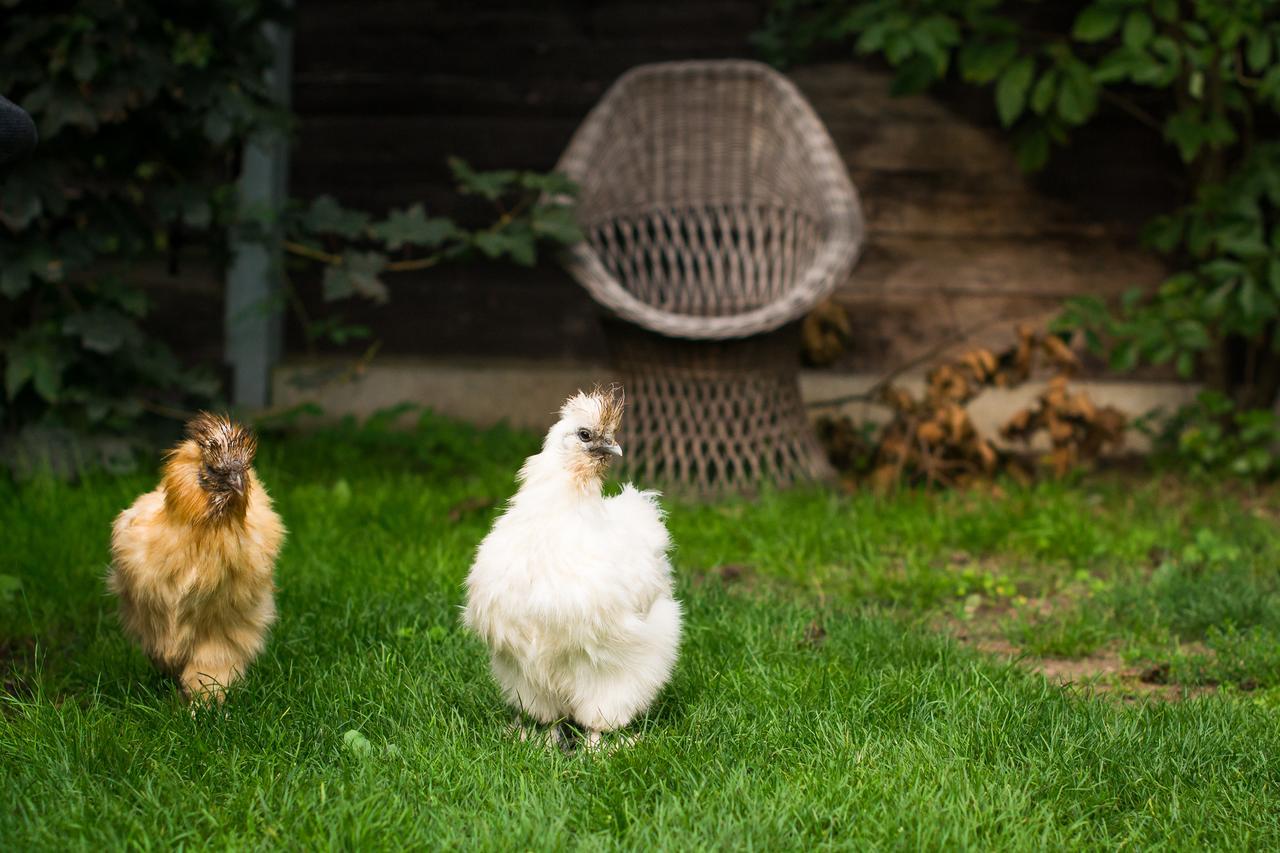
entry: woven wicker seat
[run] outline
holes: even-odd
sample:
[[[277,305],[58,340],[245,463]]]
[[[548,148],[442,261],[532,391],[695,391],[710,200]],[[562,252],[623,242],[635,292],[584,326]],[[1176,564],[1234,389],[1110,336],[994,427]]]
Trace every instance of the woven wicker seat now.
[[[617,80],[579,128],[557,167],[581,185],[577,216],[587,239],[567,252],[567,266],[600,305],[633,327],[610,327],[609,343],[628,390],[628,466],[642,479],[701,492],[751,489],[765,479],[784,486],[800,478],[824,478],[831,473],[805,418],[797,387],[795,323],[847,276],[861,243],[863,224],[858,198],[829,136],[806,100],[787,79],[763,64],[744,61],[701,61],[642,65]]]

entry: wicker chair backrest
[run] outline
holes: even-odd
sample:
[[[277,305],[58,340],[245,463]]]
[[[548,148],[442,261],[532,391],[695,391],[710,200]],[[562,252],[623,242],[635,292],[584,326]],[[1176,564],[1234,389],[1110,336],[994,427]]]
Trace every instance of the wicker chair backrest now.
[[[665,335],[697,339],[725,339],[767,332],[803,315],[847,276],[862,240],[863,220],[858,199],[832,141],[808,103],[789,80],[763,64],[744,61],[705,61],[644,65],[619,78],[578,130],[558,167],[580,184],[577,217],[588,239],[569,251],[568,267],[599,302],[623,318]]]

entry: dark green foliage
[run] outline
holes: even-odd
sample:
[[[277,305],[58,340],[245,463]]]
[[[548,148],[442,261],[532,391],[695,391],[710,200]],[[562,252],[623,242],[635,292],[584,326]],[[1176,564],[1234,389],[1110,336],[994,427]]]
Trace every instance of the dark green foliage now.
[[[1246,410],[1237,408],[1222,393],[1204,390],[1193,403],[1181,408],[1170,417],[1156,423],[1151,429],[1160,460],[1168,459],[1195,474],[1207,477],[1225,473],[1244,478],[1271,479],[1280,473],[1280,457],[1276,454],[1280,445],[1280,419],[1274,411],[1267,409]]]
[[[1152,294],[1132,293],[1117,307],[1092,298],[1071,301],[1058,328],[1083,330],[1092,349],[1109,353],[1111,366],[1121,371],[1143,364],[1173,364],[1182,376],[1199,375],[1241,411],[1266,409],[1275,403],[1280,379],[1280,145],[1270,141],[1280,120],[1280,4],[1262,0],[1222,3],[1215,0],[1109,0],[1075,4],[1069,26],[1046,30],[1040,21],[1054,21],[1060,10],[1023,0],[926,0],[905,4],[890,0],[777,0],[759,44],[776,62],[800,58],[824,41],[851,42],[858,53],[882,55],[896,70],[897,91],[918,91],[949,76],[991,88],[999,120],[1010,132],[1021,166],[1031,171],[1044,165],[1054,146],[1069,145],[1073,129],[1092,120],[1104,103],[1159,132],[1185,165],[1186,205],[1150,224],[1146,241],[1178,270]],[[1228,417],[1221,424],[1230,433],[1239,427]]]
[[[207,402],[219,391],[214,376],[184,368],[147,328],[148,301],[138,281],[148,272],[194,261],[219,267],[225,262],[230,229],[250,239],[286,240],[285,245],[326,264],[320,285],[327,301],[358,297],[384,303],[389,297],[386,274],[479,256],[532,266],[540,244],[560,245],[581,239],[570,206],[575,187],[561,176],[524,172],[476,172],[459,159],[450,163],[461,190],[496,208],[492,225],[472,230],[415,205],[379,220],[322,196],[308,206],[292,203],[286,212],[238,209],[234,183],[244,142],[256,131],[288,129],[289,115],[273,104],[262,78],[273,57],[262,25],[284,18],[286,3],[273,0],[168,3],[157,0],[0,0],[0,93],[24,106],[36,120],[42,138],[34,156],[5,173],[0,190],[0,436],[22,431],[20,455],[12,441],[0,451],[12,464],[21,454],[53,459],[52,446],[92,433],[130,433],[146,411],[178,412]],[[333,315],[301,318],[309,341],[322,338],[339,343],[369,336],[370,330]]]
[[[99,0],[5,0],[0,38],[0,91],[26,108],[36,120],[42,140],[33,157],[9,170],[0,186],[0,356],[4,375],[0,429],[36,424],[82,431],[123,430],[149,406],[205,399],[216,390],[211,378],[182,369],[168,350],[144,331],[148,305],[136,279],[144,267],[166,263],[181,245],[205,244],[218,255],[232,210],[235,159],[244,138],[254,129],[282,121],[261,86],[262,70],[269,56],[260,25],[280,12],[275,3],[257,0],[196,4]]]
[[[1187,268],[1166,280],[1154,294],[1129,293],[1114,310],[1094,297],[1071,300],[1059,321],[1062,328],[1086,328],[1088,345],[1099,354],[1109,348],[1111,366],[1122,371],[1143,363],[1175,365],[1180,375],[1191,378],[1201,362],[1217,368],[1218,386],[1232,404],[1246,409],[1266,407],[1273,398],[1280,379],[1280,340],[1273,329],[1280,310],[1280,143],[1258,143],[1221,183],[1202,184],[1194,201],[1172,214],[1155,219],[1146,230],[1147,241],[1155,249],[1183,260]],[[1224,341],[1239,342],[1238,365],[1223,363],[1220,350]]]

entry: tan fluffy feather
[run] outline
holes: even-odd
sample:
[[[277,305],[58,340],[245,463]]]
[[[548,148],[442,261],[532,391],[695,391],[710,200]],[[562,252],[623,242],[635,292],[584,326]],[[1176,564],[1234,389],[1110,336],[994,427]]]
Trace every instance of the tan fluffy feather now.
[[[251,434],[223,417],[203,414],[188,426],[188,438],[170,451],[159,488],[140,497],[114,521],[112,540],[113,563],[107,586],[118,596],[121,625],[161,671],[178,680],[187,698],[221,698],[226,687],[239,678],[264,647],[267,632],[275,617],[273,568],[286,531],[251,465],[255,446]]]

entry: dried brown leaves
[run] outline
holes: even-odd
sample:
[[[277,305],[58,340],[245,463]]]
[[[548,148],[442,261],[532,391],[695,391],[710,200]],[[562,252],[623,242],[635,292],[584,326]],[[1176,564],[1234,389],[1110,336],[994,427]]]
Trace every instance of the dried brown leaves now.
[[[966,406],[987,388],[1013,388],[1025,382],[1039,365],[1055,371],[1046,388],[1030,407],[1015,414],[999,432],[1006,441],[1018,440],[1029,446],[1038,434],[1045,433],[1052,449],[1046,461],[1058,477],[1080,464],[1095,460],[1105,449],[1122,447],[1127,418],[1114,407],[1097,407],[1083,391],[1072,392],[1067,383],[1081,366],[1074,352],[1056,335],[1042,334],[1025,325],[1018,328],[1016,344],[999,353],[980,347],[935,367],[927,375],[925,392],[918,398],[901,387],[888,385],[879,392],[876,399],[893,413],[872,452],[861,455],[871,458],[870,479],[877,489],[888,490],[903,482],[954,487],[993,475],[1010,461],[1010,454],[1000,452],[989,438],[977,432]],[[836,465],[844,470],[859,455],[861,434],[847,417],[820,422],[819,431]]]

